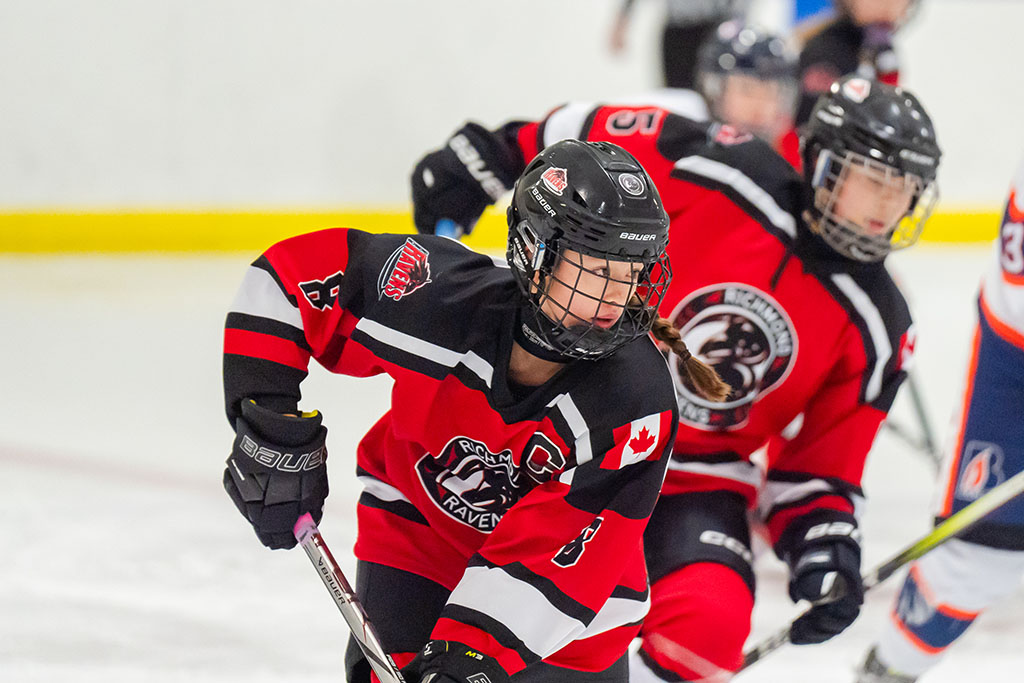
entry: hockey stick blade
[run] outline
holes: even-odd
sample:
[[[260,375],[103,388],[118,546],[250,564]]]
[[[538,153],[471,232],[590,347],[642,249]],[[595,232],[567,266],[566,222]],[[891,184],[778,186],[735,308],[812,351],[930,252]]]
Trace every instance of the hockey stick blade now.
[[[894,574],[899,568],[920,557],[954,537],[965,532],[987,515],[1024,492],[1024,472],[1020,472],[992,489],[936,526],[932,531],[923,536],[888,560],[862,576],[865,591],[869,590]],[[744,653],[744,661],[737,673],[744,670],[788,642],[792,623]]]
[[[318,572],[321,579],[348,625],[355,640],[381,683],[406,683],[401,673],[389,655],[385,652],[373,627],[350,585],[335,561],[311,516],[307,513],[300,517],[294,528],[295,537]]]

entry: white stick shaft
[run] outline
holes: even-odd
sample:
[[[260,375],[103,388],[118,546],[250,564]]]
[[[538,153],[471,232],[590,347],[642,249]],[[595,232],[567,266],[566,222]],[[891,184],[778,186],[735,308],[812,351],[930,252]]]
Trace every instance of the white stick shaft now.
[[[320,577],[349,627],[356,641],[381,683],[405,683],[399,670],[382,646],[362,606],[330,552],[310,515],[306,514],[297,522],[294,532],[296,538],[317,570]]]

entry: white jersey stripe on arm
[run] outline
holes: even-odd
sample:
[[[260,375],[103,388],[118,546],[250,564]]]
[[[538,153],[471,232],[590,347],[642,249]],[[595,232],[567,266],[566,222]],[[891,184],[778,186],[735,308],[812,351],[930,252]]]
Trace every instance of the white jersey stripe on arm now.
[[[368,318],[363,318],[357,323],[355,328],[382,343],[446,367],[454,367],[460,363],[474,373],[490,388],[494,368],[485,360],[473,352],[459,353],[386,326]]]
[[[994,246],[996,255],[984,276],[981,295],[988,312],[1000,322],[1019,334],[1024,336],[1024,281],[1018,284],[1007,279],[1000,261],[1003,249],[1002,241],[997,239]],[[1024,233],[1024,224],[1014,224],[1013,229]]]
[[[679,170],[698,175],[729,186],[764,214],[774,226],[792,238],[796,237],[795,219],[791,214],[781,208],[771,195],[740,170],[719,162],[699,156],[688,156],[678,160],[674,166]]]
[[[561,394],[550,402],[549,406],[553,405],[558,408],[575,438],[576,458],[576,466],[582,465],[593,459],[593,454],[589,428],[585,420],[569,394]]]
[[[650,607],[650,598],[648,594],[643,601],[625,598],[611,597],[605,603],[588,626],[575,639],[589,638],[625,625],[640,622],[647,614]],[[556,645],[556,651],[569,644],[569,639]]]
[[[582,131],[582,127],[588,116],[595,109],[596,104],[592,102],[577,102],[567,104],[551,114],[544,123],[543,130],[543,148],[564,139],[579,139]]]
[[[585,630],[586,624],[560,611],[535,587],[510,575],[501,569],[475,566],[467,568],[462,578],[448,599],[448,604],[461,606],[483,613],[506,627],[532,652],[544,657],[556,651],[562,642],[575,640]]]
[[[879,311],[870,298],[856,283],[851,276],[845,273],[836,273],[830,277],[836,285],[851,302],[867,326],[875,351],[875,363],[865,390],[865,402],[870,403],[877,399],[881,392],[884,369],[892,356],[892,348],[885,324]]]
[[[711,463],[695,461],[688,461],[682,462],[671,458],[667,466],[671,470],[709,476],[731,480],[757,488],[761,487],[763,480],[763,472],[758,466],[750,462],[742,461],[722,463]]]
[[[229,311],[277,321],[301,330],[303,326],[299,310],[289,302],[276,281],[266,270],[251,265],[246,272],[242,283]]]
[[[358,481],[362,484],[365,492],[380,500],[390,502],[400,501],[410,503],[409,499],[399,490],[375,477],[368,475],[362,475],[357,477]]]
[[[812,479],[802,482],[768,481],[763,487],[759,496],[759,508],[762,515],[766,516],[776,507],[793,503],[813,494],[829,494],[844,495],[824,479]],[[846,494],[852,501],[854,505],[854,513],[859,519],[863,506],[863,496],[852,494]]]

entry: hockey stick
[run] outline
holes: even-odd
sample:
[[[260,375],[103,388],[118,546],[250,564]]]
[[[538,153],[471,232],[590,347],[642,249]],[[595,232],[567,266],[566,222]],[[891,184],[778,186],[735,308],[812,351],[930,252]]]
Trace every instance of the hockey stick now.
[[[930,456],[937,469],[941,464],[941,454],[938,448],[924,402],[923,395],[915,372],[908,372],[907,381],[911,399],[918,419],[921,430],[922,449]]]
[[[923,395],[914,373],[908,373],[906,380],[910,397],[919,428],[920,436],[916,437],[903,425],[890,419],[886,419],[883,426],[909,445],[927,455],[936,469],[940,467],[942,458],[934,437],[934,432],[924,404]]]
[[[353,636],[381,683],[406,683],[401,673],[389,655],[385,652],[373,627],[365,611],[333,557],[325,543],[311,515],[307,513],[300,517],[294,528],[295,537],[315,567],[350,629]]]
[[[989,491],[938,525],[931,531],[874,569],[864,574],[862,578],[864,589],[866,592],[891,576],[904,565],[919,558],[952,538],[964,532],[990,513],[1024,492],[1024,470]],[[791,624],[744,653],[744,661],[738,672],[742,671],[789,641]]]

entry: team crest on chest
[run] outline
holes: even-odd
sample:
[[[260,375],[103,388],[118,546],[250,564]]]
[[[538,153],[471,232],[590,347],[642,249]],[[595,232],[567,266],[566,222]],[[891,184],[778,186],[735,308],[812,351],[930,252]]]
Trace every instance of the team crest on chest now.
[[[715,403],[701,397],[687,379],[684,369],[676,356],[670,357],[682,423],[704,430],[736,429],[745,426],[752,403],[781,384],[789,374],[797,355],[797,338],[794,326],[783,308],[768,294],[748,285],[736,283],[722,283],[697,290],[685,298],[673,312],[671,318],[692,354],[714,369],[733,389],[725,402]]]
[[[489,533],[511,506],[537,484],[549,480],[563,470],[567,464],[566,457],[550,438],[537,431],[528,441],[518,462],[509,448],[494,454],[483,442],[464,436],[452,437],[437,456],[427,454],[416,463],[416,470],[425,490],[438,508],[459,521],[484,533]]]
[[[427,454],[415,465],[425,490],[438,507],[452,517],[484,533],[489,533],[505,513],[524,493],[521,489],[520,474],[514,464],[511,451],[507,449],[497,453],[491,452],[483,442],[460,435],[450,440],[436,457]]]
[[[379,298],[386,296],[397,301],[430,282],[429,252],[414,240],[408,237],[405,243],[391,254],[380,273],[378,280],[378,288]]]

